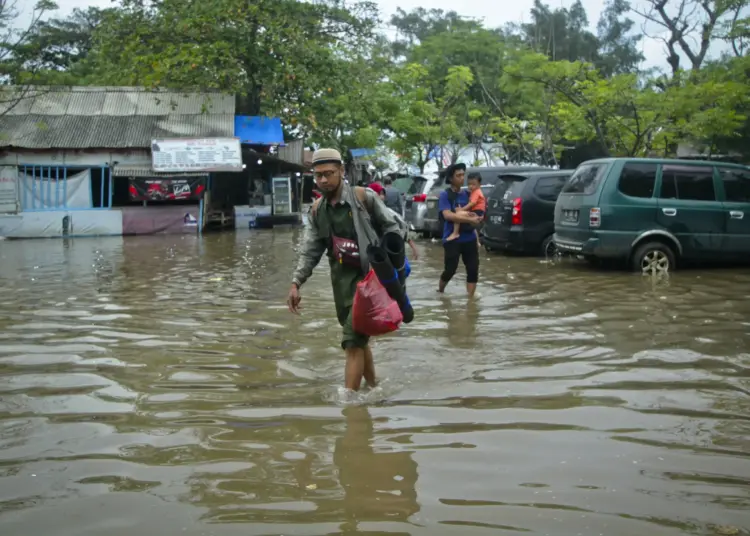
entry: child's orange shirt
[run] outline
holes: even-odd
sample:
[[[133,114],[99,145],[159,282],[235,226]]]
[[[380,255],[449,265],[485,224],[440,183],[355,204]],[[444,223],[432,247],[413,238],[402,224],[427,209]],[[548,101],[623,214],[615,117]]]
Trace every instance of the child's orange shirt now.
[[[470,203],[474,203],[472,211],[477,211],[486,212],[486,199],[480,187],[470,193]]]

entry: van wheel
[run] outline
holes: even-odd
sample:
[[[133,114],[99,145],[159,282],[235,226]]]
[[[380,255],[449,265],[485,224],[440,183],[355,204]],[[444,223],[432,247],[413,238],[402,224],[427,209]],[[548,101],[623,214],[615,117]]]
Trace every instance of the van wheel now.
[[[558,251],[555,243],[553,239],[553,234],[543,240],[541,247],[541,255],[546,258],[554,258],[558,256]]]
[[[645,274],[661,274],[666,273],[676,268],[676,262],[675,255],[671,248],[665,244],[658,242],[652,242],[641,245],[636,249],[632,259],[632,264],[633,270]]]

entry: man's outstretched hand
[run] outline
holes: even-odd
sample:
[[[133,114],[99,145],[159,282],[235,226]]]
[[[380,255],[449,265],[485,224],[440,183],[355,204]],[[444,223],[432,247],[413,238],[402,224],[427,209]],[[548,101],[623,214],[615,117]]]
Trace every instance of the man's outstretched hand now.
[[[299,314],[300,305],[301,297],[299,290],[296,284],[292,284],[288,294],[287,303],[290,312],[295,314]]]

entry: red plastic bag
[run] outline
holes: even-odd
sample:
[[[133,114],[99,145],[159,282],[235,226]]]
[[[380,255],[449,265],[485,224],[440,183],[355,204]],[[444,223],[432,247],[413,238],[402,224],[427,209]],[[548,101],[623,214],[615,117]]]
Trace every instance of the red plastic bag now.
[[[397,302],[389,296],[372,269],[363,280],[358,282],[353,302],[352,313],[352,326],[354,331],[369,336],[376,336],[386,334],[397,330],[404,319]]]

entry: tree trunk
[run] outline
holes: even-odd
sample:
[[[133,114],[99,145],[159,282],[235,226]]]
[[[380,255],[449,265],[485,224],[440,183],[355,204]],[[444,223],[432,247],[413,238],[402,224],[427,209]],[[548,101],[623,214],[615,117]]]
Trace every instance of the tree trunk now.
[[[248,91],[248,94],[243,96],[238,95],[236,98],[236,114],[241,115],[258,116],[262,115],[262,99],[261,95],[262,89],[262,84],[255,83]]]

